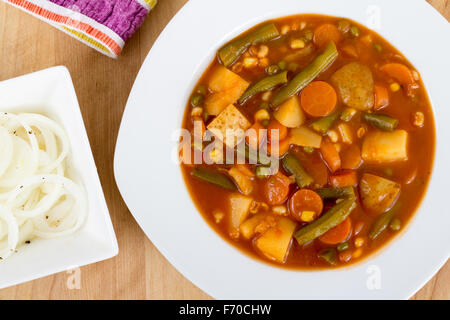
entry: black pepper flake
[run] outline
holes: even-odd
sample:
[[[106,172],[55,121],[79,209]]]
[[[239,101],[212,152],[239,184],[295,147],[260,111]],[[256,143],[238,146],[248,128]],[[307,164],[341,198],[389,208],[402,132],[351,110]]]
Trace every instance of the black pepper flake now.
[[[26,244],[30,244],[32,242],[30,240],[26,240],[25,242]]]

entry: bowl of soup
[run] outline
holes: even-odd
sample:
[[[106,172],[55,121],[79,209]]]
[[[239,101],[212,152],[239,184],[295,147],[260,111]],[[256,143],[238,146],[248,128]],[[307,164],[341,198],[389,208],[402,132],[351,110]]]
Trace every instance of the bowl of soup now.
[[[409,18],[395,15],[397,9],[383,0],[372,4],[357,1],[343,8],[332,2],[298,4],[287,0],[280,6],[264,2],[239,4],[238,14],[228,15],[225,6],[196,1],[186,6],[168,26],[152,50],[138,77],[126,109],[116,152],[115,174],[124,199],[145,232],[171,263],[196,284],[217,298],[407,298],[448,259],[448,237],[443,230],[449,219],[437,211],[444,176],[449,174],[442,161],[448,156],[438,141],[449,134],[438,122],[447,111],[442,108],[444,92],[434,84],[441,75],[429,62],[423,43],[418,47],[406,31],[415,28]],[[425,3],[414,2],[409,11],[424,14],[430,25],[443,23]],[[210,16],[197,14],[211,28],[199,30],[188,18],[200,5],[204,12],[218,11]],[[184,32],[197,35],[194,47],[189,45],[193,39],[185,39]],[[176,73],[167,83],[155,75]],[[177,45],[187,49],[179,59],[175,53]],[[372,24],[377,15],[382,26],[379,30]],[[442,223],[430,223],[438,218]],[[444,51],[436,48],[437,55]]]

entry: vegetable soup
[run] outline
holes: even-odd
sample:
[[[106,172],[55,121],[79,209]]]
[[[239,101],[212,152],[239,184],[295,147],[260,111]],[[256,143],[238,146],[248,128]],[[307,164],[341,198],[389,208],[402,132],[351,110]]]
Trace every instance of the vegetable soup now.
[[[426,191],[432,170],[435,147],[435,131],[432,109],[419,73],[402,54],[378,34],[355,22],[345,19],[319,15],[297,15],[264,22],[232,40],[221,48],[195,87],[187,106],[182,127],[192,134],[180,143],[181,167],[187,187],[198,210],[213,229],[230,243],[252,257],[277,265],[297,269],[314,269],[333,268],[354,263],[377,251],[404,228],[418,207]]]

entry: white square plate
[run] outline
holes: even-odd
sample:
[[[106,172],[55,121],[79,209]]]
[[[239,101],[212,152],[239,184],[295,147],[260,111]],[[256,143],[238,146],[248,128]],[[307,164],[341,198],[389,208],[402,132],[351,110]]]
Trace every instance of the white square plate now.
[[[88,216],[82,228],[72,235],[67,237],[48,240],[33,240],[30,244],[19,247],[17,252],[4,261],[0,261],[0,288],[6,287],[48,275],[113,257],[118,254],[118,246],[101,186],[73,85],[69,72],[65,67],[55,67],[49,69],[5,81],[0,82],[0,112],[30,112],[43,114],[58,122],[66,131],[71,144],[71,153],[68,164],[75,171],[78,181],[84,185],[88,197],[89,209]]]

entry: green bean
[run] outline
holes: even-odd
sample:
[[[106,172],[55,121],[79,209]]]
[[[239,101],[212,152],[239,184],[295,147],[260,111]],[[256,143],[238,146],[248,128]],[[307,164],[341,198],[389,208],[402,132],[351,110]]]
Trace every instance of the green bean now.
[[[314,130],[323,134],[325,134],[331,127],[338,117],[339,115],[338,111],[333,113],[327,116],[321,118],[315,121],[311,124],[311,126]]]
[[[218,53],[218,56],[223,65],[227,67],[234,63],[245,51],[249,47],[254,44],[256,44],[271,40],[279,36],[278,30],[274,23],[269,23],[262,26],[249,34],[234,40],[233,40],[220,49]]]
[[[197,178],[207,182],[226,189],[233,190],[237,190],[236,186],[226,175],[212,171],[195,168],[191,173],[191,175]]]
[[[346,187],[342,188],[324,188],[316,190],[317,193],[324,199],[328,199],[349,198],[355,198],[355,193],[353,187]]]
[[[331,229],[335,227],[341,223],[349,216],[352,211],[356,206],[356,199],[348,199],[340,202],[333,207],[318,219],[314,221],[302,228],[297,231],[294,235],[299,245],[302,245],[319,237]]]
[[[236,147],[236,153],[238,156],[242,156],[246,158],[252,164],[257,164],[270,165],[270,164],[277,159],[275,159],[268,156],[263,153],[259,152],[259,153],[255,150],[248,147],[246,144],[244,150],[239,146]]]
[[[376,239],[389,225],[394,216],[394,212],[393,210],[389,210],[381,215],[377,219],[373,225],[369,233],[369,238],[372,240]]]
[[[385,131],[392,131],[396,129],[398,125],[399,121],[396,119],[392,117],[383,114],[363,113],[363,119],[375,127]]]
[[[238,100],[239,104],[243,104],[250,98],[258,93],[270,90],[279,85],[284,84],[288,82],[287,71],[270,76],[264,78],[248,88]]]
[[[337,253],[335,249],[333,248],[327,248],[318,253],[318,257],[322,259],[331,265],[335,265],[337,260]]]
[[[299,73],[284,87],[277,94],[272,101],[273,106],[277,106],[283,102],[296,94],[312,81],[323,71],[327,68],[334,62],[338,55],[338,51],[334,42],[330,42],[326,48],[323,53],[316,57],[313,62],[304,69]]]
[[[272,173],[270,169],[270,167],[258,166],[256,169],[255,173],[257,178],[262,179],[269,177]]]
[[[198,106],[202,103],[204,98],[203,95],[199,94],[195,94],[191,99],[191,104],[194,106]]]
[[[349,249],[350,246],[348,242],[342,242],[344,243],[340,243],[337,247],[337,250],[340,252],[344,251],[348,249]]]
[[[313,178],[305,171],[297,158],[293,155],[289,153],[288,153],[283,157],[282,161],[282,165],[285,170],[291,175],[295,175],[296,182],[301,189],[310,185],[314,182]]]

